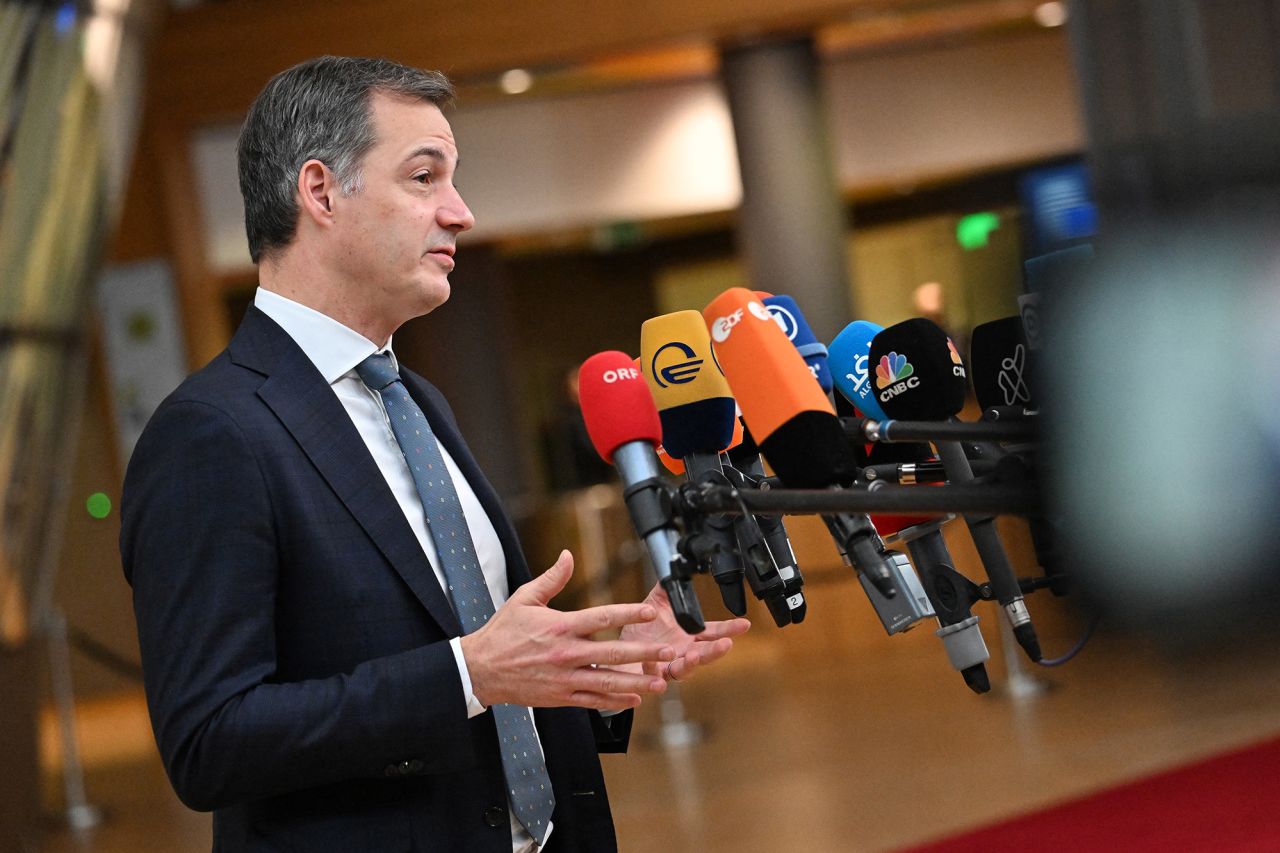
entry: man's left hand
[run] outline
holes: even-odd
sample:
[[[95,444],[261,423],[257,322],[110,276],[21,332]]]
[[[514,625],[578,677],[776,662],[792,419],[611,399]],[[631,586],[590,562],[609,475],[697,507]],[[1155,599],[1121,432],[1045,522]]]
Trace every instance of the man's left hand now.
[[[654,621],[627,625],[622,628],[620,640],[667,644],[674,648],[676,656],[672,661],[665,663],[648,662],[642,665],[632,665],[649,675],[661,675],[669,681],[686,681],[696,668],[712,663],[727,654],[733,646],[732,638],[747,632],[751,623],[745,618],[706,622],[705,630],[697,635],[689,635],[677,624],[666,591],[656,584],[643,602],[653,606],[658,615]]]

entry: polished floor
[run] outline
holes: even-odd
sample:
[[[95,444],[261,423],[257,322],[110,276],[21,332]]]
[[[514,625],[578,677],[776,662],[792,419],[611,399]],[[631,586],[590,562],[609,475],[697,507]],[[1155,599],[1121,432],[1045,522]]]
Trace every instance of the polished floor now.
[[[1139,638],[1102,630],[1080,657],[1060,669],[1034,671],[1011,682],[1002,665],[993,611],[983,610],[996,688],[989,696],[972,695],[949,666],[929,628],[887,638],[855,583],[836,573],[822,573],[810,583],[811,618],[780,632],[761,613],[732,656],[682,689],[679,704],[653,702],[641,709],[631,752],[604,758],[622,849],[636,853],[776,851],[883,851],[953,833],[1280,733],[1280,644],[1251,644],[1220,653],[1175,654]],[[89,799],[104,812],[98,828],[77,833],[55,825],[46,838],[46,851],[108,853],[209,850],[209,818],[182,808],[170,791],[156,759],[140,695],[128,694],[82,703],[79,720]],[[1054,602],[1032,599],[1049,654],[1069,647],[1080,625]],[[60,802],[57,740],[46,725],[47,799],[51,808]]]

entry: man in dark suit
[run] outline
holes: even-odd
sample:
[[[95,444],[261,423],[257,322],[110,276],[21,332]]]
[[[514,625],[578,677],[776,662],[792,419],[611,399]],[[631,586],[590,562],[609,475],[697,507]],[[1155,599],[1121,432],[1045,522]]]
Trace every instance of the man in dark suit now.
[[[250,249],[261,278],[254,304],[226,351],[185,382],[156,412],[131,458],[123,498],[122,556],[134,594],[149,705],[160,751],[177,794],[192,808],[213,810],[216,850],[381,851],[604,851],[617,847],[596,749],[625,750],[632,707],[727,652],[746,620],[713,623],[695,639],[678,630],[660,587],[641,603],[558,613],[547,605],[573,571],[569,553],[532,581],[512,526],[464,442],[446,402],[432,385],[397,365],[389,344],[396,328],[446,301],[457,235],[474,223],[453,182],[458,150],[441,109],[452,97],[447,79],[385,61],[325,58],[294,67],[273,79],[251,107],[240,140],[240,176]],[[617,640],[594,641],[593,633],[620,628]]]

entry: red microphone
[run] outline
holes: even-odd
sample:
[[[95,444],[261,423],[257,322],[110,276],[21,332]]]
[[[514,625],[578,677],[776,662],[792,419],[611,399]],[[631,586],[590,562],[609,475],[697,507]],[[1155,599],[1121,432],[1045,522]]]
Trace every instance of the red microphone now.
[[[706,625],[690,580],[692,568],[679,552],[669,489],[660,476],[655,449],[661,443],[662,431],[657,410],[645,379],[631,357],[619,351],[605,351],[585,360],[579,371],[580,406],[590,439],[600,457],[617,468],[624,487],[624,498],[636,530],[645,545],[658,580],[667,593],[678,624],[689,634],[701,633]]]

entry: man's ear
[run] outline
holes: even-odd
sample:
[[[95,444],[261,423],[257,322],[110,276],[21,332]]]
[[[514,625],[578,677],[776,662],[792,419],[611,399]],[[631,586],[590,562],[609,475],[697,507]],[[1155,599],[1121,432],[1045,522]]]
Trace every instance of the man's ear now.
[[[302,215],[308,218],[321,227],[327,227],[332,221],[336,197],[340,190],[334,173],[321,161],[314,159],[305,162],[299,171],[297,187]]]

